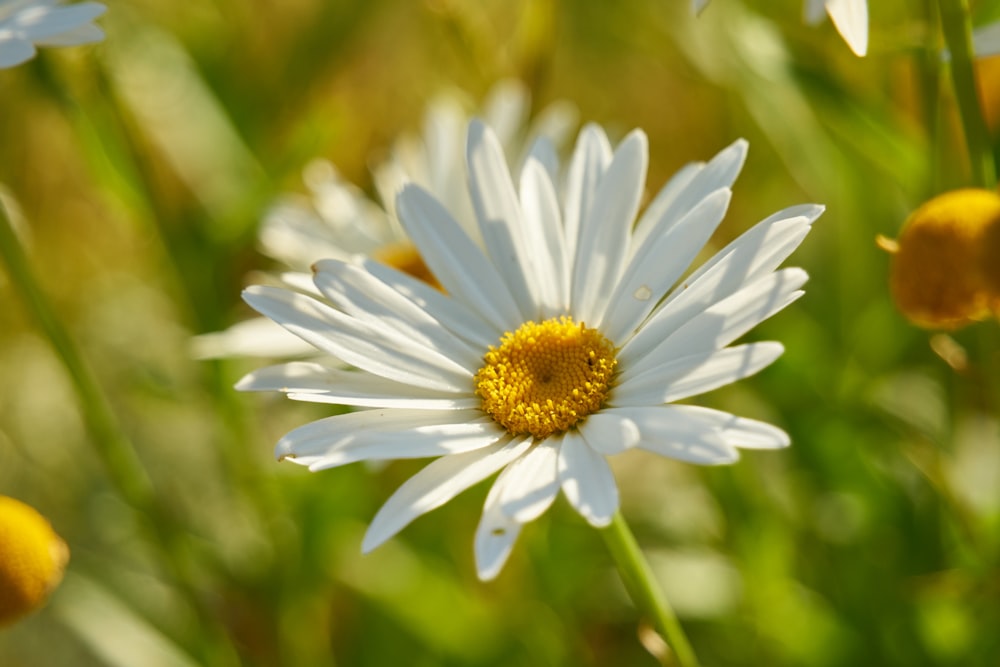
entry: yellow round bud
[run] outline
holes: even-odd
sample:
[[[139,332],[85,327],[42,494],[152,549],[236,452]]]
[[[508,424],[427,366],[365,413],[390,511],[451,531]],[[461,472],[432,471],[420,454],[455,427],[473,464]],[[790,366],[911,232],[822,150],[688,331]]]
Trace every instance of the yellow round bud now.
[[[31,507],[10,497],[0,496],[0,626],[9,624],[40,607],[61,580],[69,555],[67,546],[44,517]]]
[[[1000,225],[1000,195],[992,191],[979,189],[962,189],[939,195],[918,208],[906,221],[899,237],[891,268],[891,291],[898,309],[913,323],[926,328],[954,329],[988,317],[1000,291],[990,292],[990,282],[1000,286],[1000,277],[996,276],[997,254],[987,247],[987,237],[992,235],[994,249],[998,244],[996,228]]]

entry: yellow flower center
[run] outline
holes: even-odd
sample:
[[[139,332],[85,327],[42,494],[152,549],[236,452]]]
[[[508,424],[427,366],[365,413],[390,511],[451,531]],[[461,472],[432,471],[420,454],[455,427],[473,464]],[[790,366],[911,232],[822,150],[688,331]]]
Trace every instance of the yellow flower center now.
[[[423,259],[417,250],[412,244],[405,242],[383,245],[372,254],[375,260],[424,282],[441,291],[440,284],[426,265]]]
[[[68,550],[65,544],[52,529],[47,520],[31,507],[12,498],[0,495],[0,626],[6,625],[42,605],[51,591],[61,580],[64,567],[68,559]]]
[[[482,399],[482,408],[511,433],[517,435],[530,434],[540,439],[565,431],[600,408],[608,396],[617,361],[613,344],[598,331],[576,323],[569,317],[559,317],[537,323],[530,321],[501,337],[499,347],[491,347],[475,377],[477,392]]]

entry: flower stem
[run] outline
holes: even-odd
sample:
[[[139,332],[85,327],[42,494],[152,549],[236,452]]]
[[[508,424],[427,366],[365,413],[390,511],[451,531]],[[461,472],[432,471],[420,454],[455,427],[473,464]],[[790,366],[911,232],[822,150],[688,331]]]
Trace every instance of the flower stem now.
[[[988,131],[982,115],[974,69],[974,53],[968,0],[939,0],[939,4],[943,33],[950,57],[950,66],[954,89],[959,109],[974,179],[977,186],[993,190],[996,184],[996,169]]]
[[[667,643],[668,649],[661,658],[662,665],[679,665],[683,667],[698,667],[698,660],[677,618],[656,581],[650,565],[643,555],[632,533],[620,511],[614,514],[611,525],[600,531],[615,561],[627,590],[638,608],[649,617],[657,631]]]
[[[0,255],[8,271],[13,287],[17,290],[43,333],[48,339],[71,380],[90,439],[110,478],[112,485],[125,503],[145,517],[154,537],[159,543],[166,570],[172,575],[198,615],[206,657],[212,659],[212,664],[235,665],[238,661],[224,630],[207,607],[194,585],[187,559],[184,532],[174,521],[172,514],[157,497],[152,483],[131,442],[122,430],[97,381],[79,352],[68,332],[57,317],[35,276],[5,208],[0,201]]]

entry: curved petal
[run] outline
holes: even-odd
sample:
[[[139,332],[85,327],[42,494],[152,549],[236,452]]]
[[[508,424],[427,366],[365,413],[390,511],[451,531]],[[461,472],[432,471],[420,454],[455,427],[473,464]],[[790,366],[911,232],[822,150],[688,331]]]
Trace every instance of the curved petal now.
[[[316,348],[268,318],[264,317],[256,317],[238,323],[222,331],[196,335],[191,341],[191,352],[193,357],[201,360],[234,357],[261,357],[280,358],[299,357],[317,354]]]
[[[363,541],[362,550],[367,553],[394,535],[416,518],[444,504],[466,489],[488,477],[523,454],[531,445],[531,437],[500,443],[474,451],[446,456],[433,461],[402,485],[379,510],[369,527]]]
[[[866,56],[868,44],[868,17],[867,0],[825,0],[826,10],[836,28],[853,52],[859,56]]]
[[[538,267],[538,273],[536,289],[543,319],[565,313],[569,307],[569,265],[558,200],[554,184],[544,166],[533,157],[529,157],[521,174],[520,194],[528,241],[528,248],[532,252],[534,265]]]
[[[685,418],[702,422],[707,426],[718,430],[723,441],[729,446],[747,449],[777,449],[789,446],[790,442],[789,436],[783,430],[768,423],[741,417],[725,412],[699,406],[687,405],[675,405],[670,407]]]
[[[362,371],[339,369],[308,362],[291,362],[256,370],[243,377],[236,385],[236,389],[242,391],[277,391],[285,393],[289,398],[302,401],[364,407],[436,410],[476,409],[480,407],[481,399],[470,391],[468,395],[434,391],[396,382]]]
[[[612,390],[608,406],[647,406],[680,400],[707,392],[757,373],[780,356],[785,348],[778,342],[762,342],[735,346],[716,351],[697,354],[673,360],[642,372],[624,381]]]
[[[638,427],[642,435],[637,447],[668,457],[697,464],[712,465],[731,463],[738,460],[738,452],[726,442],[718,430],[704,420],[693,417],[681,410],[681,406],[651,406],[643,407],[618,408],[615,412],[633,421]]]
[[[440,353],[397,334],[386,325],[377,326],[357,320],[307,296],[282,289],[263,286],[250,286],[242,295],[249,305],[316,347],[346,362],[382,377],[427,388],[446,391],[467,392],[473,373]]]
[[[397,198],[397,207],[402,223],[427,264],[446,291],[501,331],[513,330],[522,323],[520,309],[497,270],[437,200],[419,186],[407,184]]]
[[[607,311],[602,316],[600,328],[609,339],[615,341],[625,341],[649,314],[667,291],[678,279],[695,258],[724,217],[731,197],[731,190],[721,188],[705,198],[677,223],[649,242],[635,254],[610,299]]]
[[[484,505],[483,513],[475,534],[474,549],[478,577],[483,581],[493,580],[499,573],[510,554],[521,529],[521,524],[507,516],[501,509],[499,501],[501,487],[498,480],[491,488]]]
[[[592,526],[601,527],[609,525],[618,507],[619,499],[617,486],[612,472],[605,458],[590,447],[579,433],[570,431],[565,433],[559,451],[559,477],[563,492],[570,503]]]
[[[505,432],[490,420],[482,418],[481,413],[474,410],[440,411],[401,409],[365,410],[334,416],[308,423],[286,434],[276,446],[276,457],[280,460],[287,459],[316,471],[364,460],[383,460],[455,455],[488,447],[505,437]]]
[[[508,517],[520,523],[527,523],[537,518],[549,508],[558,493],[560,485],[557,469],[559,450],[557,442],[547,440],[537,443],[524,455],[504,469],[497,481],[496,486],[500,488],[499,504],[503,513]]]
[[[469,172],[469,190],[487,252],[518,305],[523,320],[538,319],[540,298],[535,292],[541,281],[547,278],[542,267],[535,265],[535,257],[529,250],[520,204],[516,195],[502,147],[493,132],[481,122],[475,120],[469,124],[467,152],[467,161]]]
[[[17,38],[6,38],[0,41],[0,68],[6,68],[13,67],[29,60],[35,56],[36,50],[33,44],[29,40]]]
[[[445,328],[424,309],[382,282],[359,266],[336,260],[321,260],[314,265],[314,282],[317,288],[337,307],[358,320],[367,322],[373,326],[389,326],[397,333],[454,360],[465,368],[477,369],[482,361],[482,350],[473,348]]]
[[[650,351],[639,357],[627,342],[619,355],[621,363],[632,369],[644,369],[650,365],[655,366],[679,357],[721,349],[766,319],[775,314],[800,297],[804,293],[799,289],[807,279],[807,275],[802,269],[790,268],[767,275],[734,294],[711,306],[687,321]],[[623,379],[629,375],[627,370],[622,373]]]
[[[644,133],[636,129],[622,141],[599,181],[589,209],[585,210],[575,248],[576,252],[571,271],[571,312],[578,321],[589,323],[597,322],[604,311],[623,268],[628,250],[628,240],[645,183],[648,154],[648,142]]]
[[[568,167],[563,213],[567,257],[572,258],[577,257],[577,249],[584,217],[590,209],[594,194],[603,175],[612,157],[612,150],[604,130],[595,124],[587,124],[581,132]]]
[[[641,435],[637,425],[624,414],[614,409],[605,409],[591,415],[578,428],[579,432],[590,446],[599,453],[606,456],[615,455],[631,448],[638,444]]]
[[[686,322],[709,307],[772,272],[799,245],[811,228],[811,224],[823,211],[822,207],[808,205],[793,207],[777,213],[762,221],[732,242],[695,271],[656,308],[651,316],[627,343],[631,353],[637,358],[643,357]]]

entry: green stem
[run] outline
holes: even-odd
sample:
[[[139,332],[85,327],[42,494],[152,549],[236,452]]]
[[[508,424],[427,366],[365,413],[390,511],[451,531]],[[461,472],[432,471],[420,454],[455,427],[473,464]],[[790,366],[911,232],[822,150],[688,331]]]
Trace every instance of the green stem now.
[[[641,613],[647,615],[657,631],[666,642],[669,648],[661,658],[662,665],[679,665],[683,667],[698,667],[698,660],[677,618],[669,604],[640,548],[620,511],[614,515],[611,525],[600,531],[615,561],[627,590]]]
[[[992,190],[996,184],[996,169],[988,130],[982,115],[974,69],[974,54],[971,22],[967,0],[939,0],[942,29],[950,57],[950,66],[955,93],[959,109],[974,179],[978,186]]]
[[[161,546],[166,568],[186,595],[199,617],[201,631],[215,633],[213,638],[204,637],[209,657],[223,665],[236,664],[237,660],[222,629],[194,586],[187,562],[183,533],[176,525],[171,513],[159,502],[152,483],[131,442],[123,432],[97,381],[49,303],[34,274],[4,206],[0,202],[0,254],[10,276],[13,287],[17,290],[43,333],[48,339],[69,376],[80,404],[82,415],[91,440],[117,492],[126,503],[146,518],[148,526]]]

